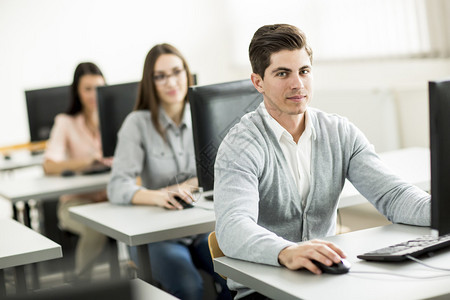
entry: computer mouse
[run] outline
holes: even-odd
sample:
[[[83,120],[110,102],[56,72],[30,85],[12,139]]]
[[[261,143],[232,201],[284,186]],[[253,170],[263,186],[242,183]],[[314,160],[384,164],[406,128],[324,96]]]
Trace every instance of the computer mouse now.
[[[334,263],[330,266],[325,265],[320,262],[313,260],[312,261],[315,265],[319,267],[323,273],[334,274],[344,274],[350,271],[351,265],[346,259],[341,258],[341,262],[337,263]]]
[[[186,202],[181,198],[178,196],[174,196],[175,200],[183,206],[183,209],[191,208],[195,207],[193,205]]]
[[[72,170],[66,169],[68,170],[64,170],[61,172],[61,176],[66,177],[74,176],[76,173]]]
[[[213,198],[213,194],[205,196],[204,195],[204,199],[209,201],[213,201],[214,199]]]

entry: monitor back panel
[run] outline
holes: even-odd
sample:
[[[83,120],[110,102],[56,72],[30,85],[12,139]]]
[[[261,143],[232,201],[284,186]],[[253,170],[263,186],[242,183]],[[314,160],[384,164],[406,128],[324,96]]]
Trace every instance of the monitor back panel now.
[[[99,118],[103,152],[103,157],[110,157],[114,155],[114,153],[117,141],[117,134],[124,120],[129,113],[133,111],[137,97],[139,82],[133,82],[129,83],[97,87],[98,106]]]
[[[31,143],[32,142],[48,140],[51,129],[53,125],[55,116],[60,113],[64,113],[68,111],[71,100],[70,90],[70,86],[63,86],[58,87],[25,91],[26,102],[28,115],[30,138]]]
[[[450,139],[450,80],[448,81],[435,81],[429,83],[430,142],[431,164],[431,183],[432,205],[432,228],[438,230],[439,235],[450,234]]]
[[[218,149],[222,141],[230,129],[247,113],[255,110],[262,101],[262,96],[254,87],[250,80],[242,80],[204,86],[198,86],[190,87],[188,92],[191,109],[197,174],[200,186],[206,191],[213,189],[214,177],[214,164]]]

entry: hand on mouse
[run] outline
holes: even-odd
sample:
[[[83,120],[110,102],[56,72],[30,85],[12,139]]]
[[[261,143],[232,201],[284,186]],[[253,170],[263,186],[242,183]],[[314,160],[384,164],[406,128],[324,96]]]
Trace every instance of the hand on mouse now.
[[[151,198],[152,204],[172,210],[180,210],[184,209],[182,201],[189,205],[193,202],[189,194],[182,192],[178,192],[170,191],[166,189],[161,189],[152,193]]]
[[[175,207],[173,208],[180,209],[191,208],[193,207],[192,203],[195,202],[192,193],[182,190],[181,190],[177,192],[173,191],[168,191],[169,197],[169,203]],[[175,202],[175,205],[172,203]]]
[[[198,182],[196,177],[188,180],[179,184],[174,185],[166,187],[166,191],[173,197],[177,196],[178,197],[182,199],[185,203],[191,204],[196,201],[196,200],[193,193],[194,193],[199,190],[198,189]]]
[[[133,196],[131,203],[138,205],[152,205],[162,207],[169,209],[183,209],[183,206],[173,197],[177,196],[184,200],[187,204],[192,204],[192,196],[187,193],[182,192],[170,191],[166,188],[158,190],[139,189]]]
[[[182,209],[182,206],[172,197],[171,197],[166,189],[155,190],[141,189],[134,194],[132,199],[132,203],[138,205],[147,205],[163,207],[167,209]]]
[[[98,164],[110,167],[112,167],[113,161],[113,157],[105,157],[103,158],[97,159],[93,161],[92,165]]]
[[[316,260],[330,267],[334,263],[339,263],[341,259],[346,257],[345,253],[335,244],[327,241],[319,240],[315,239],[310,241],[304,242],[284,248],[279,254],[278,257],[279,263],[292,270],[296,270],[301,268],[305,268],[315,274],[320,274],[323,272],[310,260]]]

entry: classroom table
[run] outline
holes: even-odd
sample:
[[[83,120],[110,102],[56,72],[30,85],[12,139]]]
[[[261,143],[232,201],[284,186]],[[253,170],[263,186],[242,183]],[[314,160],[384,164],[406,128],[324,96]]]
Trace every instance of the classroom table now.
[[[108,172],[103,174],[87,175],[78,175],[69,177],[53,176],[42,176],[35,178],[15,178],[2,180],[0,186],[0,196],[10,201],[14,210],[18,207],[23,207],[16,210],[16,218],[22,222],[27,226],[32,227],[32,223],[30,219],[29,211],[26,207],[31,200],[40,200],[53,199],[65,194],[73,194],[90,192],[106,188],[110,175]],[[36,289],[39,285],[38,272],[35,264],[33,267],[33,284]],[[111,266],[112,270],[111,274],[115,273],[119,266],[115,262]]]
[[[104,174],[86,175],[78,175],[66,177],[58,176],[44,176],[36,178],[31,178],[21,179],[19,178],[3,180],[0,189],[0,195],[14,203],[20,201],[26,201],[30,199],[38,199],[55,198],[65,194],[72,194],[85,193],[103,189],[105,188],[109,180],[110,174],[105,172]]]
[[[16,276],[16,288],[18,293],[23,293],[26,289],[26,282],[25,278],[24,265],[30,264],[62,257],[62,253],[61,246],[47,238],[16,221],[12,219],[0,219],[0,296],[5,295],[6,292],[4,278],[3,269],[13,267],[15,268]]]
[[[14,209],[18,208],[16,204],[22,202],[27,204],[29,200],[40,200],[53,199],[65,194],[74,194],[91,192],[103,189],[105,189],[110,177],[110,173],[103,173],[105,174],[83,175],[77,175],[68,177],[56,176],[40,176],[36,178],[17,178],[2,180],[0,187],[0,196],[10,201]],[[30,226],[29,213],[28,209],[23,209],[23,221],[25,225]],[[22,205],[18,207],[25,207]]]
[[[29,155],[24,157],[7,159],[1,159],[0,162],[0,172],[12,171],[18,169],[30,167],[35,166],[42,165],[43,161],[44,161],[42,153],[37,155]]]
[[[107,202],[86,205],[70,208],[69,211],[72,218],[108,236],[124,243],[130,246],[137,246],[139,263],[138,277],[148,282],[153,283],[147,245],[149,243],[179,238],[213,231],[215,226],[215,215],[213,209],[213,202],[201,198],[194,208],[182,210],[168,210],[160,207],[150,206],[124,205],[118,205]]]
[[[109,179],[109,174],[100,174],[98,175],[89,175],[68,177],[52,176],[44,176],[39,178],[3,180],[0,189],[0,195],[8,199],[13,202],[32,199],[40,199],[54,197],[69,193],[79,193],[92,191],[101,189],[106,187]],[[395,172],[407,181],[425,190],[430,190],[430,154],[428,148],[418,147],[415,147],[386,152],[379,154],[380,158]],[[352,186],[350,182],[346,181],[341,197],[339,207],[344,207],[357,204],[366,203],[367,200]]]
[[[226,257],[214,258],[214,267],[216,272],[236,281],[274,299],[343,299],[347,300],[358,299],[372,300],[370,299],[388,299],[404,300],[433,298],[440,299],[450,299],[450,272],[433,270],[415,262],[411,261],[393,263],[389,262],[371,262],[358,259],[356,256],[363,253],[419,237],[426,234],[430,234],[430,228],[395,224],[378,227],[325,238],[325,240],[332,241],[341,247],[347,255],[347,259],[352,265],[349,273],[340,275],[333,275],[329,274],[315,275],[305,270],[293,271],[283,267],[264,265]],[[450,247],[436,252],[434,256],[421,258],[429,265],[450,269]],[[422,277],[420,278],[412,278],[397,276],[393,274]],[[445,277],[425,278],[439,275],[445,275]],[[357,272],[378,272],[377,274],[361,273]]]

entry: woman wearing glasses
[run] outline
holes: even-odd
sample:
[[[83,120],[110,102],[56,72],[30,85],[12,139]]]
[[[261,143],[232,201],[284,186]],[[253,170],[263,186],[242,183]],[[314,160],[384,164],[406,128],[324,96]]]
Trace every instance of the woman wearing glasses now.
[[[118,134],[118,140],[115,152],[111,178],[107,189],[110,202],[121,204],[152,205],[174,210],[183,208],[176,198],[188,204],[192,203],[194,199],[191,192],[198,186],[196,171],[190,110],[187,97],[188,86],[192,84],[192,77],[185,59],[176,48],[168,44],[158,44],[150,50],[145,61],[142,79],[140,83],[135,109],[125,120]],[[214,273],[207,243],[207,234],[148,244],[153,278],[157,281],[170,293],[181,299],[203,299],[203,281],[196,267],[204,268],[222,285],[222,292],[218,297],[224,299],[230,298],[225,281]],[[136,248],[130,248],[131,257],[136,258]],[[137,177],[141,177],[142,185],[136,183]]]

